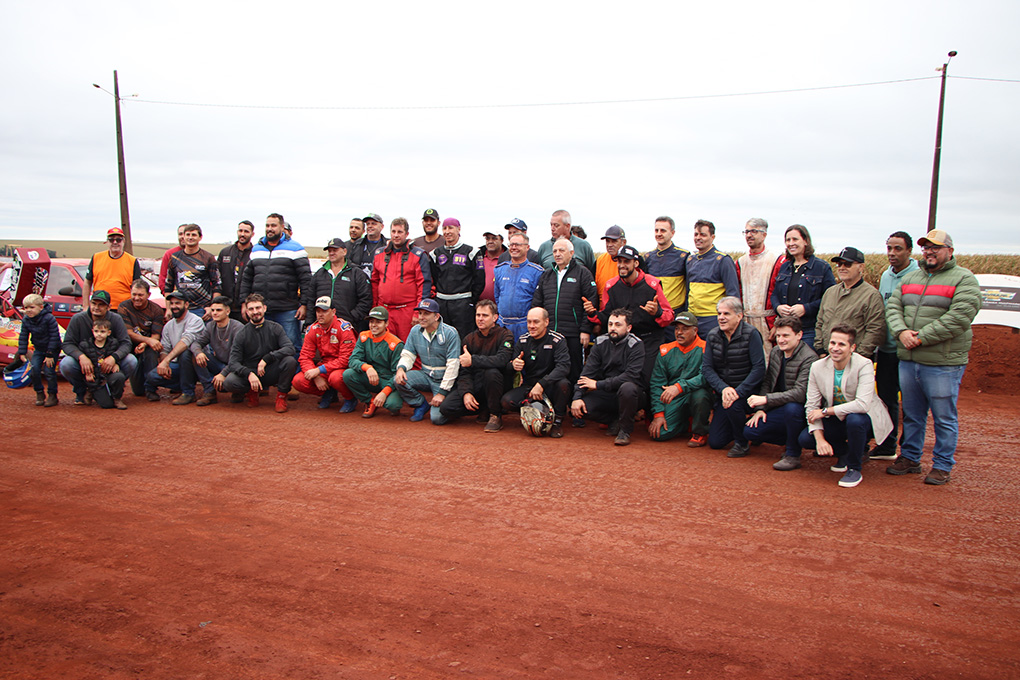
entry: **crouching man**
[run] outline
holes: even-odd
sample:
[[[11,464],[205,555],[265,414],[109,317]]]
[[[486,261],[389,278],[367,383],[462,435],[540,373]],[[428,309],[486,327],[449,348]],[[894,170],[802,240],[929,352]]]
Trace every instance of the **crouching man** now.
[[[508,391],[501,400],[503,411],[518,411],[526,402],[539,401],[547,396],[552,403],[555,419],[548,436],[555,438],[563,437],[562,422],[567,410],[571,387],[567,378],[570,368],[570,359],[566,340],[561,334],[549,330],[549,314],[544,308],[536,307],[527,312],[527,324],[528,332],[520,337],[515,344],[510,368],[521,373],[521,385]]]
[[[652,374],[651,387],[651,400],[653,417],[648,429],[653,440],[665,441],[690,432],[690,438],[687,445],[692,448],[702,447],[707,443],[713,395],[704,379],[702,368],[705,343],[698,335],[698,320],[691,312],[677,312],[674,319],[675,341],[660,346]]]
[[[332,300],[329,296],[320,296],[315,303],[316,322],[308,328],[298,359],[301,371],[294,377],[293,386],[299,392],[320,396],[319,409],[328,408],[338,393],[344,398],[340,413],[351,413],[355,408],[357,403],[352,392],[343,383],[343,374],[348,365],[356,340],[353,328],[350,323],[336,315]]]
[[[343,373],[343,382],[358,400],[366,405],[362,418],[373,418],[377,409],[385,407],[394,415],[398,415],[402,406],[402,400],[393,381],[404,343],[388,330],[389,313],[385,307],[377,306],[370,310],[368,316],[369,330],[361,332],[349,361],[349,366]]]
[[[419,325],[410,331],[401,354],[394,380],[402,399],[415,409],[409,419],[414,422],[423,420],[426,412],[430,410],[430,421],[436,425],[443,425],[446,421],[439,408],[453,388],[460,368],[460,335],[454,327],[442,322],[438,302],[433,299],[423,299],[414,309],[419,312]],[[420,359],[422,370],[410,370],[416,359]],[[422,391],[431,392],[431,400],[425,401]]]
[[[247,393],[248,407],[257,407],[259,403],[259,392],[265,384],[275,383],[277,388],[275,410],[279,413],[287,412],[286,394],[290,391],[297,366],[294,346],[283,327],[279,323],[265,319],[266,307],[262,295],[253,293],[246,297],[245,310],[249,321],[236,336],[231,347],[227,378],[224,383],[226,391],[239,394]]]

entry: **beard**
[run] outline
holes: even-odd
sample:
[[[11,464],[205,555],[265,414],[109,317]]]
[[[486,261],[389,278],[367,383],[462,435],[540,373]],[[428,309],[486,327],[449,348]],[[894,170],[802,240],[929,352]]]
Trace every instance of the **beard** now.
[[[171,310],[171,314],[174,319],[180,319],[183,315],[187,313],[187,310],[183,308],[176,308]]]

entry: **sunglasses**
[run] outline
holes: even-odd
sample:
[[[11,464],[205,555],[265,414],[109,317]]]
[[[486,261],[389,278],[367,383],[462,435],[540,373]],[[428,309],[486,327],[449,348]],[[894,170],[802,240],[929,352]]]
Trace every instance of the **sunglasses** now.
[[[120,243],[124,242],[125,239],[122,237],[110,237],[108,240],[113,243]]]

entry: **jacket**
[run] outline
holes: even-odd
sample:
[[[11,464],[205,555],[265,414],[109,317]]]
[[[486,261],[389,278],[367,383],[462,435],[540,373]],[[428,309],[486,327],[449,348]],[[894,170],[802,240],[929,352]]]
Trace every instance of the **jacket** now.
[[[379,387],[388,395],[396,388],[393,380],[404,344],[398,337],[388,331],[377,339],[369,330],[361,331],[349,362],[349,369],[357,371],[367,372],[367,367],[371,366],[379,375]]]
[[[459,372],[460,364],[459,359],[461,351],[460,337],[456,328],[440,321],[435,331],[429,336],[420,324],[412,328],[400,356],[399,366],[409,371],[417,358],[421,361],[421,370],[433,380],[439,383],[438,392],[445,396],[453,390]]]
[[[531,307],[534,294],[543,271],[542,267],[534,263],[527,261],[519,265],[508,261],[497,264],[494,272],[494,295],[501,321],[505,325],[525,320],[528,311]]]
[[[375,254],[371,277],[374,304],[395,307],[414,305],[424,299],[432,297],[432,274],[428,256],[422,249],[407,243],[399,249],[390,243]]]
[[[231,347],[228,373],[236,373],[245,380],[263,359],[269,364],[295,354],[294,346],[281,325],[270,320],[264,320],[262,324],[247,323],[235,337]]]
[[[435,287],[436,298],[443,300],[462,300],[472,301],[477,300],[484,285],[484,279],[476,276],[476,258],[479,250],[462,242],[451,248],[444,244],[433,249],[428,255],[430,261],[432,281]]]
[[[804,265],[798,285],[799,295],[796,304],[802,304],[805,308],[805,313],[801,319],[804,330],[811,330],[815,328],[821,297],[828,288],[836,284],[836,279],[829,264],[812,255]],[[776,309],[779,305],[788,304],[789,287],[793,271],[793,260],[787,259],[781,266],[777,275],[770,301],[772,309]]]
[[[629,284],[618,276],[607,283],[605,296],[601,301],[601,310],[595,320],[601,323],[602,327],[606,328],[611,311],[618,308],[629,308],[633,314],[632,331],[646,342],[653,341],[653,347],[662,344],[658,341],[662,336],[662,330],[674,320],[674,312],[667,299],[658,280],[638,269],[638,275],[633,284]],[[640,307],[653,299],[657,300],[658,309],[655,315],[651,315]]]
[[[916,259],[910,258],[905,268],[898,273],[894,271],[891,266],[882,273],[878,290],[886,306],[894,291],[898,289],[902,282],[902,278],[907,274],[920,268]],[[879,351],[886,353],[895,353],[897,348],[896,338],[888,328],[887,323],[887,337],[885,342],[879,347]]]
[[[472,359],[470,367],[461,366],[458,377],[457,392],[463,396],[473,391],[474,387],[474,377],[490,369],[495,369],[504,373],[508,372],[508,365],[512,358],[513,340],[510,331],[503,327],[497,325],[490,329],[489,335],[482,335],[478,329],[468,334],[464,339],[464,346],[471,355]]]
[[[510,362],[523,354],[524,366],[521,387],[532,388],[536,383],[540,383],[546,393],[550,392],[556,382],[566,379],[570,368],[570,359],[565,338],[555,331],[549,331],[540,339],[533,338],[529,333],[522,334],[515,343]],[[508,370],[513,370],[509,363]]]
[[[854,352],[850,356],[850,360],[843,372],[841,391],[847,402],[839,405],[832,405],[834,392],[835,370],[831,356],[817,361],[811,366],[805,408],[805,415],[816,409],[832,407],[837,418],[842,421],[850,413],[866,413],[870,418],[876,442],[882,442],[894,429],[885,405],[875,392],[875,375],[872,361]],[[808,424],[808,432],[823,429],[822,419]]]
[[[968,269],[958,266],[954,256],[940,270],[930,273],[922,268],[903,277],[900,288],[889,299],[886,315],[890,331],[897,340],[899,359],[934,366],[963,365],[967,363],[972,340],[971,324],[981,306],[980,285]],[[904,329],[918,331],[921,345],[913,350],[906,350],[897,339]]]
[[[713,246],[706,254],[695,252],[690,254],[686,261],[686,280],[688,288],[688,310],[697,317],[715,316],[717,312],[716,305],[723,297],[730,296],[740,297],[739,279],[735,263],[730,256],[719,251]]]
[[[58,322],[52,313],[51,303],[44,302],[42,311],[34,317],[23,316],[18,345],[18,355],[27,355],[30,335],[34,351],[40,353],[43,357],[56,359],[60,355],[61,341]]]
[[[371,279],[374,259],[377,252],[388,245],[388,241],[384,238],[380,237],[379,241],[367,241],[367,234],[349,243],[348,254],[348,259],[352,264],[361,269],[365,273],[367,278]]]
[[[791,402],[803,403],[806,397],[810,368],[820,357],[804,343],[799,342],[792,355],[785,363],[784,378],[786,389],[781,392],[774,391],[778,381],[780,367],[783,365],[783,352],[777,345],[771,351],[766,375],[761,387],[761,393],[766,397],[766,404],[756,410],[769,411]]]
[[[598,296],[595,282],[591,273],[578,262],[575,257],[568,264],[561,279],[556,268],[545,270],[540,277],[531,303],[531,307],[542,307],[548,311],[550,318],[550,329],[568,337],[577,337],[581,333],[591,333],[592,325],[583,306],[584,298],[590,301],[598,309]]]
[[[310,297],[313,301],[322,296],[329,296],[337,315],[356,326],[364,320],[371,308],[373,299],[370,281],[363,271],[348,260],[337,276],[333,276],[329,260],[312,275],[312,293]]]
[[[675,384],[680,390],[679,399],[684,399],[689,392],[707,387],[702,372],[705,342],[696,336],[694,342],[688,346],[683,346],[677,341],[660,345],[651,378],[651,403],[653,415],[664,413],[666,407],[661,401],[662,392],[665,387]]]
[[[836,325],[845,323],[856,329],[856,352],[871,359],[876,349],[884,340],[887,334],[885,316],[885,309],[880,293],[863,279],[847,290],[841,282],[824,291],[820,304],[816,323],[814,345],[816,352],[827,353],[831,330]]]
[[[240,289],[240,296],[242,300],[252,293],[258,293],[264,296],[268,314],[294,310],[303,305],[310,310],[314,301],[311,297],[311,273],[307,253],[301,245],[283,233],[277,245],[270,246],[264,236],[252,249],[250,259],[243,272]]]
[[[645,271],[659,280],[665,295],[670,304],[675,311],[681,311],[686,309],[688,302],[688,287],[686,275],[690,252],[673,244],[662,250],[656,249],[643,254],[646,263]]]
[[[349,322],[336,316],[331,325],[324,327],[317,322],[308,327],[299,356],[299,365],[302,372],[316,368],[324,375],[347,368],[356,340],[353,328]]]
[[[585,240],[571,233],[570,240],[574,248],[574,258],[592,274],[595,269],[595,256],[591,245]],[[555,268],[555,263],[553,259],[553,247],[557,239],[551,238],[541,243],[538,249],[538,257],[542,266],[546,269]]]
[[[642,372],[644,363],[645,350],[644,343],[631,331],[624,337],[614,341],[608,334],[598,336],[581,372],[581,377],[587,377],[596,380],[596,390],[615,393],[627,382],[641,385]],[[573,396],[574,400],[582,399],[587,390],[575,385]]]
[[[251,257],[253,245],[244,250],[240,250],[236,242],[221,249],[217,257],[217,263],[219,271],[222,294],[231,299],[231,309],[235,311],[239,310],[243,302],[239,295],[241,279],[244,270]]]
[[[81,341],[87,339],[91,340],[93,320],[90,310],[87,308],[74,315],[68,323],[62,342],[62,350],[65,355],[78,360],[82,353],[78,346]],[[104,318],[110,322],[112,332],[111,336],[118,341],[118,345],[127,348],[120,360],[129,353],[133,345],[128,337],[124,321],[120,314],[113,311],[108,311]]]
[[[765,359],[761,334],[743,319],[729,340],[718,326],[708,332],[702,370],[706,381],[719,395],[728,387],[734,387],[743,400],[757,392],[765,375]]]

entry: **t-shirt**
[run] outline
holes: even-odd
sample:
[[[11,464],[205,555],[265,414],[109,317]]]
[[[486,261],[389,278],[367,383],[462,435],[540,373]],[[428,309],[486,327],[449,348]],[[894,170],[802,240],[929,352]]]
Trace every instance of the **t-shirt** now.
[[[226,365],[229,361],[230,349],[235,336],[245,325],[234,319],[229,319],[225,328],[218,327],[215,321],[206,322],[204,335],[191,346],[194,352],[201,352],[213,356]]]
[[[844,370],[834,370],[834,393],[832,402],[833,406],[846,403],[848,401],[842,391],[841,386]]]
[[[178,290],[183,293],[191,309],[208,306],[216,292],[220,291],[220,281],[219,270],[216,258],[205,250],[199,249],[196,253],[188,254],[183,250],[171,255],[168,267],[164,293]]]
[[[136,309],[133,303],[129,301],[118,308],[118,312],[123,319],[128,330],[144,337],[160,337],[164,323],[165,310],[155,303],[149,300],[144,308],[140,310]]]

